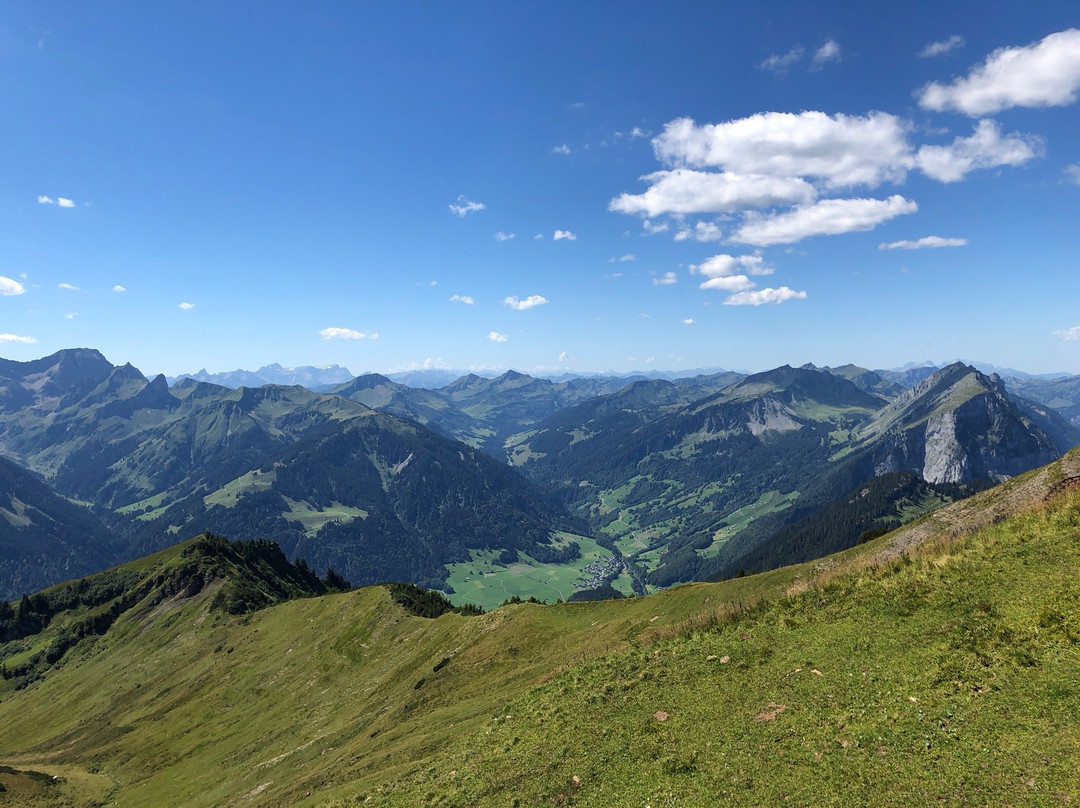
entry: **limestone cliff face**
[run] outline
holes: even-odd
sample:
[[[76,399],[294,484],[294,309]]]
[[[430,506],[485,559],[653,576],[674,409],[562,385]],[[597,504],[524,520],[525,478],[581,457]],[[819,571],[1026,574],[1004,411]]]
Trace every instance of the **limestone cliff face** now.
[[[889,414],[888,428],[880,437],[874,450],[876,474],[906,470],[918,472],[928,483],[963,482],[975,479],[1002,480],[1056,459],[1061,453],[1054,440],[1021,412],[1010,399],[999,378],[986,376],[967,366],[950,366],[919,385],[902,403],[904,409],[896,408]]]

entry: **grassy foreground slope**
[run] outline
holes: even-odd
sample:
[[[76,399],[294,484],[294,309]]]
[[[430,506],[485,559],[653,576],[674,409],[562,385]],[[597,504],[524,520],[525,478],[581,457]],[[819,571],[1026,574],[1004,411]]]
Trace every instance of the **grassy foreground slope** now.
[[[647,598],[547,607],[522,604],[470,619],[450,613],[432,621],[407,615],[381,587],[285,603],[241,618],[210,610],[210,589],[123,615],[94,646],[75,650],[41,679],[20,692],[0,691],[0,780],[12,805],[215,805],[588,806],[940,804],[1054,805],[1080,801],[1080,512],[1080,490],[1055,484],[1080,473],[1080,450],[1062,461],[945,508],[894,534],[824,560],[735,581],[679,587]]]

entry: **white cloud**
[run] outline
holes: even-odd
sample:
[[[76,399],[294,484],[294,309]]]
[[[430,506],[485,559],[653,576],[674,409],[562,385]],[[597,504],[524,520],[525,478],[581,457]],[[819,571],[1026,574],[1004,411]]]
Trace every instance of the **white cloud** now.
[[[559,354],[557,361],[561,363],[568,361],[573,358],[565,350]]]
[[[1069,29],[1046,36],[1039,42],[1022,47],[1008,47],[995,50],[966,76],[946,85],[935,82],[926,85],[918,94],[921,107],[935,111],[954,110],[975,117],[998,112],[1015,106],[1030,107],[1063,106],[1074,102],[1080,89],[1080,29]]]
[[[799,206],[785,213],[766,215],[748,215],[729,241],[762,247],[777,244],[789,244],[814,235],[833,235],[851,232],[871,230],[879,224],[897,216],[916,212],[918,208],[916,203],[899,195],[894,195],[886,199],[825,199],[811,205]]]
[[[801,113],[761,113],[719,124],[698,126],[691,118],[680,118],[666,124],[662,133],[652,141],[657,160],[672,166],[698,168],[717,167],[731,173],[785,178],[816,177],[830,188],[860,185],[876,186],[885,181],[897,182],[904,179],[911,149],[907,139],[909,125],[894,115],[874,111],[864,117],[839,114],[831,116],[819,111],[806,111]]]
[[[643,221],[644,235],[655,235],[667,231],[669,228],[668,222],[654,223],[647,219]]]
[[[183,310],[187,311],[195,309],[195,304],[186,301],[180,303],[178,307]]]
[[[804,203],[815,199],[816,193],[809,183],[798,177],[780,177],[762,174],[739,174],[731,172],[708,172],[682,168],[655,172],[641,177],[652,186],[642,194],[623,193],[609,203],[608,209],[616,212],[654,217],[664,214],[720,213],[753,208]]]
[[[488,340],[498,343],[503,343],[507,342],[509,338],[507,334],[501,333],[494,330],[488,333]]]
[[[668,271],[661,277],[654,277],[652,280],[653,285],[660,286],[672,285],[677,283],[677,274],[673,271]]]
[[[952,35],[948,39],[927,44],[917,55],[921,58],[929,58],[944,54],[949,52],[964,45],[965,41],[964,37],[957,35]]]
[[[0,276],[0,296],[13,296],[20,295],[25,293],[25,286],[19,282],[13,279],[4,276]]]
[[[552,152],[556,154],[567,155],[571,153],[571,148],[566,144],[564,143],[560,145],[553,148]]]
[[[534,241],[535,240],[542,240],[544,237],[543,233],[538,233],[533,236]]]
[[[687,318],[682,320],[682,324],[687,325],[692,325],[696,324],[696,320],[692,318]]]
[[[50,197],[46,195],[38,195],[37,199],[38,203],[43,204],[55,204],[55,200]]]
[[[699,288],[706,290],[717,290],[729,292],[740,292],[755,288],[756,284],[745,275],[740,274],[736,275],[732,275],[713,277],[699,284]]]
[[[521,311],[526,310],[541,305],[547,304],[549,301],[545,298],[539,295],[531,295],[521,301],[515,296],[509,296],[504,299],[504,304],[516,310]]]
[[[452,302],[459,302],[463,303],[467,305],[474,305],[474,298],[470,296],[466,295],[462,295],[454,294],[448,299]]]
[[[76,203],[69,198],[61,197],[54,199],[46,195],[38,195],[37,198],[38,203],[43,204],[54,204],[62,208],[72,208],[76,207]]]
[[[570,231],[566,231],[557,229],[554,233],[553,240],[557,241],[562,240],[566,240],[573,241],[577,239],[577,235]]]
[[[37,343],[36,337],[22,336],[9,333],[0,333],[0,344],[11,343],[19,343],[32,344]]]
[[[602,276],[606,280],[616,279],[624,277],[624,273],[620,272],[615,272]]]
[[[631,140],[647,137],[647,133],[639,127],[636,126],[632,128],[629,136]]]
[[[65,319],[69,320],[73,320],[74,319],[78,316],[78,312],[71,312],[64,315]]]
[[[318,332],[321,337],[325,340],[336,339],[345,339],[354,340],[371,339],[373,340],[378,338],[378,332],[372,332],[368,333],[357,331],[352,329],[336,327],[327,327]]]
[[[1070,341],[1080,340],[1080,326],[1075,326],[1073,327],[1053,332],[1053,336],[1063,340]]]
[[[127,292],[127,290],[124,286],[117,284],[112,289],[112,291],[119,293]]]
[[[506,233],[502,231],[498,231],[494,236],[497,241],[502,242],[515,238],[515,233]]]
[[[724,254],[718,254],[707,259],[700,264],[689,266],[691,274],[699,274],[712,278],[741,274],[756,275],[768,275],[774,272],[773,267],[767,265],[758,253],[735,256]]]
[[[841,57],[841,50],[839,45],[834,39],[830,39],[816,51],[813,57],[813,65],[819,67],[829,62],[840,61]]]
[[[778,304],[788,300],[797,299],[804,299],[808,296],[805,291],[795,291],[786,286],[776,288],[769,288],[753,291],[743,291],[732,295],[724,301],[724,305],[750,305],[757,306],[765,304]]]
[[[945,146],[922,146],[914,159],[920,170],[930,178],[946,183],[962,180],[970,171],[1006,165],[1017,166],[1027,162],[1043,153],[1043,144],[1039,137],[1015,133],[1002,137],[999,126],[995,121],[986,119],[979,121],[972,136],[955,138],[952,144]]]
[[[772,71],[778,73],[786,72],[794,63],[801,59],[804,53],[804,49],[800,46],[796,46],[785,54],[774,54],[769,56],[758,65],[759,69]]]
[[[79,288],[71,284],[64,282],[58,283],[58,288],[66,290],[75,291],[79,291]]]
[[[718,225],[713,222],[698,221],[695,225],[693,229],[685,226],[678,231],[674,237],[674,241],[683,241],[691,239],[701,242],[710,242],[719,241],[722,237],[722,232]]]
[[[907,250],[933,248],[952,247],[966,246],[969,241],[965,238],[946,238],[938,236],[929,236],[914,240],[903,240],[887,243],[883,243],[879,245],[879,250],[898,249],[903,249]]]
[[[1063,171],[1067,181],[1071,183],[1080,185],[1080,164],[1072,164],[1065,167]]]
[[[64,208],[71,208],[75,207],[75,203],[71,199],[60,197],[57,200],[57,206]]]
[[[482,203],[469,200],[464,194],[458,196],[456,202],[449,205],[450,211],[463,219],[468,213],[484,210],[486,206]]]

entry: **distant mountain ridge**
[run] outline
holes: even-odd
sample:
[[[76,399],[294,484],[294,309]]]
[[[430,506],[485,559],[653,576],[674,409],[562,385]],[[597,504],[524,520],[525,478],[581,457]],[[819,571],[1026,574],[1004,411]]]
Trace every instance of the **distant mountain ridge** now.
[[[268,384],[287,385],[300,385],[310,388],[315,388],[343,383],[354,377],[348,369],[335,364],[318,367],[309,366],[287,367],[275,363],[261,367],[254,372],[240,369],[233,371],[210,373],[203,369],[193,373],[182,374],[176,377],[165,377],[170,386],[183,379],[190,379],[235,388],[243,386],[256,387]]]

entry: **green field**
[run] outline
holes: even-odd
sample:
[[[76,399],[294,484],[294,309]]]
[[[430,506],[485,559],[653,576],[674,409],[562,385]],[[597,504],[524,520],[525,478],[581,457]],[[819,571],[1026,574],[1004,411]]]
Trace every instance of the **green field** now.
[[[518,562],[507,565],[498,563],[498,551],[471,550],[472,561],[449,565],[450,574],[448,580],[455,592],[449,597],[454,604],[472,603],[491,610],[515,595],[525,601],[531,597],[549,603],[565,600],[584,585],[584,569],[592,562],[612,556],[611,552],[587,537],[558,532],[557,545],[576,540],[581,549],[581,559],[565,564],[543,564],[522,553]],[[622,586],[629,588],[628,579]]]
[[[795,491],[784,494],[774,490],[761,495],[756,502],[738,509],[727,516],[725,520],[726,524],[715,533],[712,545],[697,552],[704,557],[708,558],[717,556],[724,544],[753,521],[769,513],[781,510],[798,497],[800,492]]]

